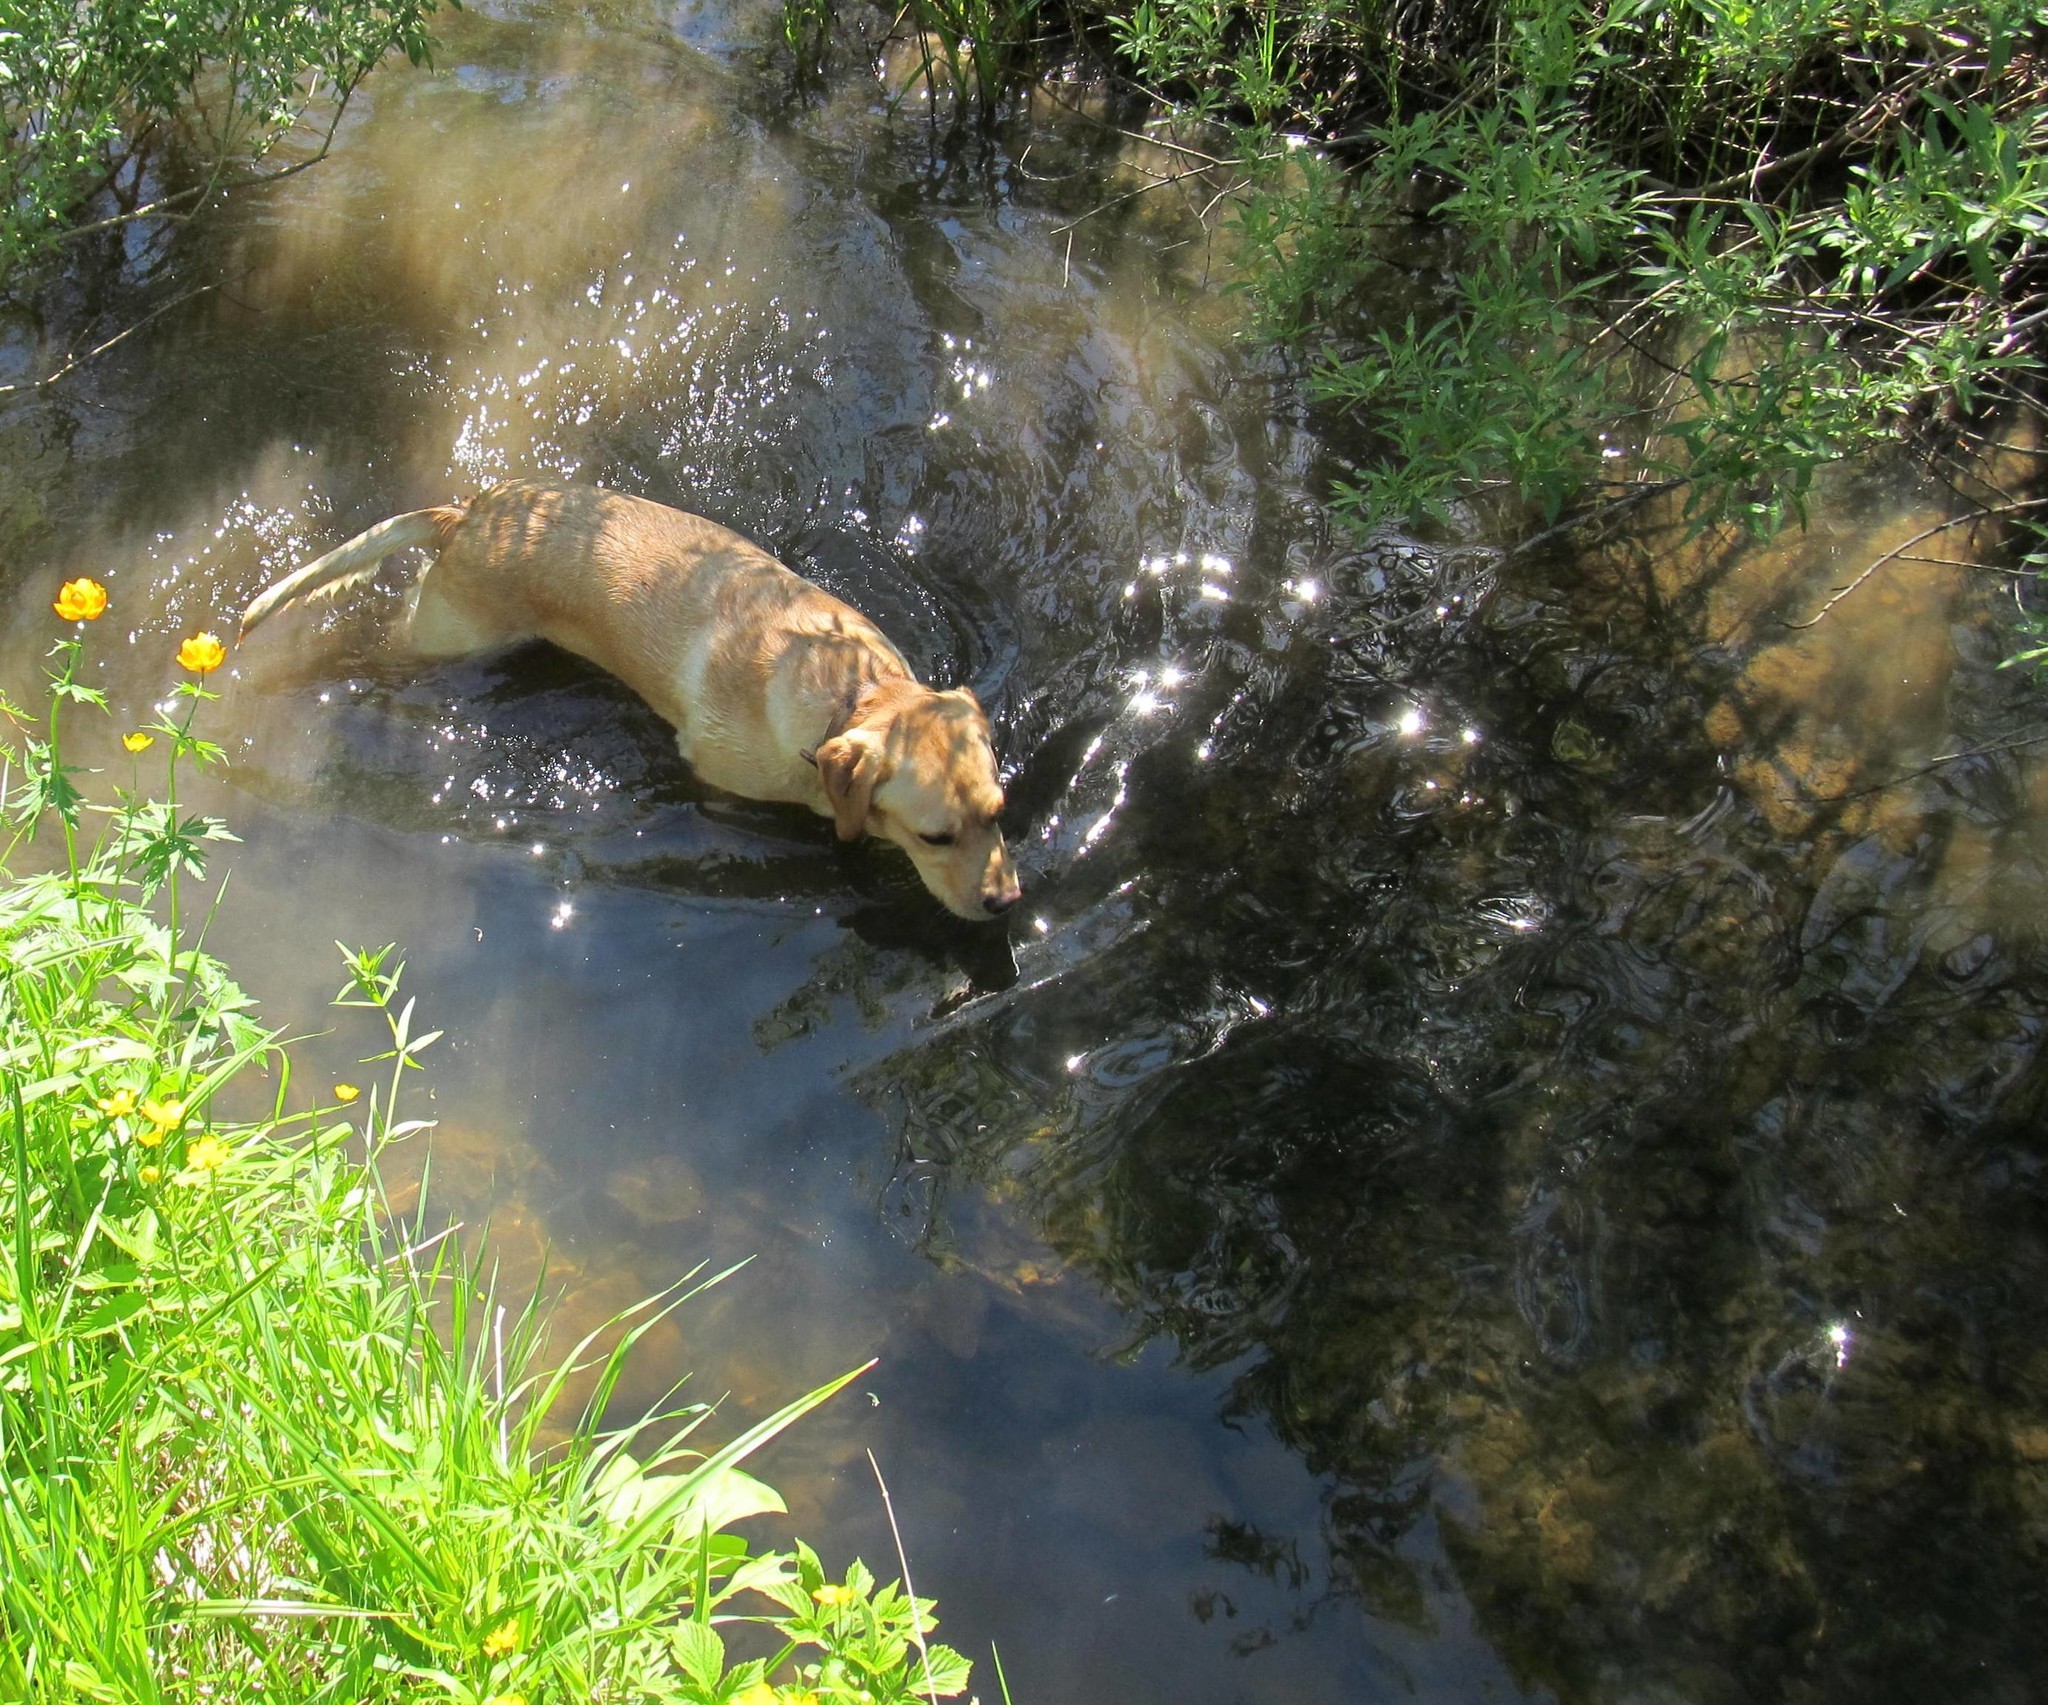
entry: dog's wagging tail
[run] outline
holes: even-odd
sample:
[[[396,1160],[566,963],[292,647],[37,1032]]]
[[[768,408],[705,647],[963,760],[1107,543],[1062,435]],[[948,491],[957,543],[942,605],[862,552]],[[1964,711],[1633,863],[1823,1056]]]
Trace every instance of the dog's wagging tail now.
[[[957,915],[981,920],[1006,911],[1020,896],[1018,879],[997,820],[1004,801],[987,717],[972,691],[924,687],[876,624],[729,529],[664,505],[591,487],[551,488],[520,482],[493,487],[468,501],[394,515],[288,575],[250,602],[241,619],[242,638],[293,602],[331,595],[368,578],[389,554],[417,546],[437,553],[414,586],[404,632],[412,652],[445,657],[542,637],[600,665],[632,687],[675,728],[678,750],[707,782],[745,797],[802,804],[833,820],[840,839],[880,836],[906,852],[928,889]]]
[[[330,552],[302,566],[263,592],[246,607],[240,620],[239,639],[244,639],[268,616],[300,600],[329,597],[368,579],[388,556],[400,550],[424,545],[439,550],[468,513],[466,503],[399,514],[375,525]]]

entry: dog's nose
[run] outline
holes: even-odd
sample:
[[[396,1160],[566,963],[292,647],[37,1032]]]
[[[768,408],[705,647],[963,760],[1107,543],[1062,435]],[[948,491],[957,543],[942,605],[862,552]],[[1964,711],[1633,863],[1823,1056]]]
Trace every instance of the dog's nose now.
[[[984,896],[982,902],[984,908],[990,915],[1000,915],[1012,907],[1020,896],[1017,891],[1004,894],[992,894]]]

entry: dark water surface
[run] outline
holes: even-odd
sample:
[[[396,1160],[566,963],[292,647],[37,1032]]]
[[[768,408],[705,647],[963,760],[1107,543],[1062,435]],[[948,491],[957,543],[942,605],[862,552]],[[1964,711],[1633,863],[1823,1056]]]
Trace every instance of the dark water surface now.
[[[435,1188],[527,1283],[546,1257],[570,1325],[593,1324],[699,1261],[754,1263],[650,1341],[630,1397],[649,1401],[683,1370],[747,1418],[873,1354],[881,1366],[765,1464],[804,1534],[895,1573],[865,1450],[887,1470],[916,1570],[993,1700],[992,1639],[1020,1705],[1147,1701],[2012,1699],[2048,1679],[2048,1265],[2043,1214],[2044,774],[2030,747],[1903,774],[2019,726],[1982,579],[1901,564],[1805,632],[1782,625],[1925,520],[1905,489],[1841,489],[1810,533],[1763,552],[1658,528],[1601,555],[1531,557],[1331,534],[1315,503],[1335,465],[1279,365],[1242,343],[1227,261],[1169,190],[1066,224],[1136,184],[1114,128],[1048,111],[995,148],[944,150],[855,70],[812,106],[785,109],[766,10],[614,5],[451,16],[437,73],[379,72],[323,165],[198,227],[145,267],[151,289],[219,285],[42,402],[0,416],[6,682],[32,683],[58,575],[100,574],[116,604],[92,638],[126,728],[170,681],[169,651],[289,566],[377,518],[517,473],[603,481],[735,524],[881,619],[930,675],[976,686],[996,720],[1028,898],[1007,931],[948,920],[886,848],[838,849],[822,820],[714,796],[691,781],[656,717],[615,684],[545,649],[417,670],[379,657],[397,584],[274,624],[221,674],[233,896],[211,942],[341,1077],[374,1040],[323,1007],[341,976],[330,942],[403,942],[437,1052]],[[138,273],[84,263],[59,299],[52,335],[122,322]]]

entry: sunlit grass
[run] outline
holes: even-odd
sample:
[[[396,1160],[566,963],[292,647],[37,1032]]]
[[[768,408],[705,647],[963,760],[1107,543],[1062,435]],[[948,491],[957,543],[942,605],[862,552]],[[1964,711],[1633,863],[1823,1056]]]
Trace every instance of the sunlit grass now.
[[[922,1639],[932,1608],[854,1565],[833,1580],[810,1549],[761,1550],[728,1529],[784,1505],[739,1464],[862,1370],[821,1387],[719,1445],[708,1407],[672,1402],[624,1429],[602,1425],[629,1356],[647,1330],[719,1276],[698,1270],[570,1349],[549,1351],[543,1307],[497,1294],[486,1254],[386,1212],[378,1163],[392,1143],[428,1138],[399,1112],[403,1085],[436,1035],[419,1027],[392,950],[345,953],[339,1005],[364,1010],[383,1030],[372,1087],[344,1086],[309,1108],[292,1095],[291,1053],[189,926],[187,890],[223,826],[175,804],[179,766],[219,760],[191,726],[210,695],[196,679],[178,688],[178,712],[123,740],[135,763],[162,762],[162,802],[132,786],[93,806],[62,757],[63,708],[104,703],[76,679],[83,640],[56,645],[49,718],[33,732],[21,719],[0,783],[15,853],[40,830],[63,841],[52,871],[0,875],[0,1698],[60,1701],[437,1699],[481,1705],[567,1701],[900,1701],[963,1690],[966,1660]],[[68,585],[56,613],[93,621],[107,602]],[[220,659],[194,639],[179,660],[201,677]]]

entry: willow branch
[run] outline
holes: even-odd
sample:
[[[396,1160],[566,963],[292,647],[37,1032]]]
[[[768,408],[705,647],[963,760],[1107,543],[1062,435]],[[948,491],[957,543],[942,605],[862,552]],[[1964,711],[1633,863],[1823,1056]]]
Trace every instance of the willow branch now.
[[[1836,590],[1813,616],[1805,621],[1784,623],[1785,628],[1797,631],[1815,626],[1837,605],[1857,590],[1887,564],[1902,557],[1916,546],[1950,529],[2009,514],[2048,507],[2048,496],[1988,506],[1931,526],[1878,557],[1861,571],[1852,581]]]
[[[0,396],[30,392],[52,385],[90,361],[112,349],[159,317],[193,298],[219,288],[219,284],[207,284],[184,292],[159,306],[109,339],[82,354],[72,356],[58,369],[38,379],[19,383],[0,385]]]

